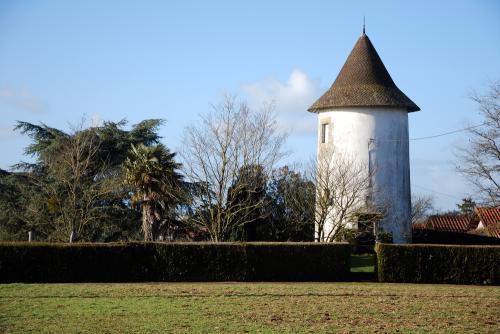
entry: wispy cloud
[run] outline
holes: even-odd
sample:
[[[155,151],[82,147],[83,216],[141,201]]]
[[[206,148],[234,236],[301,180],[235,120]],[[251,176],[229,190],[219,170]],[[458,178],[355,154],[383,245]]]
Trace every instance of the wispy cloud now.
[[[275,78],[268,78],[243,85],[242,89],[252,107],[260,107],[265,103],[274,102],[276,106],[277,117],[281,127],[291,134],[311,134],[316,132],[316,117],[307,112],[307,108],[320,96],[322,91],[319,84],[319,80],[313,80],[306,74],[299,69],[294,69],[286,82],[281,81]]]
[[[4,103],[15,107],[15,108],[33,113],[41,113],[46,111],[46,104],[41,100],[32,95],[28,90],[24,89],[19,90],[11,87],[4,87],[0,89],[0,103]]]

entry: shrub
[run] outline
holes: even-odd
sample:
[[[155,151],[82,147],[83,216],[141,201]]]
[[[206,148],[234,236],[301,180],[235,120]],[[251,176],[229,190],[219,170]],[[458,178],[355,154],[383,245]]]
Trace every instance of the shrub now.
[[[384,243],[391,244],[393,243],[393,236],[391,232],[386,232],[382,230],[380,231],[379,231],[377,236],[380,243]]]
[[[11,243],[0,243],[0,282],[116,282],[161,281],[300,281],[306,280],[315,281],[334,281],[349,280],[349,244],[287,243],[135,243],[87,244]]]
[[[378,278],[380,282],[430,283],[475,284],[493,284],[498,285],[500,281],[500,246],[469,246],[447,245],[401,245],[379,244],[376,246]]]
[[[467,233],[463,233],[444,231],[424,229],[412,229],[412,242],[415,244],[443,244],[466,245],[500,245],[500,238],[491,237],[471,234]]]
[[[350,246],[347,244],[329,243],[250,243],[246,245],[247,257],[249,272],[249,279],[253,281],[332,281],[349,280],[350,268]]]

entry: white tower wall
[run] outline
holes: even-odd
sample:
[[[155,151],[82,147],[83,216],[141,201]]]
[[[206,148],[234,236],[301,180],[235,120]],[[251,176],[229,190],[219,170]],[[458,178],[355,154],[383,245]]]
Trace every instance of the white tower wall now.
[[[366,167],[366,174],[372,169],[372,178],[371,197],[374,204],[382,209],[384,216],[383,220],[379,225],[379,229],[392,233],[394,243],[406,243],[411,242],[411,232],[410,211],[411,207],[408,124],[408,113],[406,109],[401,109],[378,107],[360,107],[325,110],[318,113],[318,154],[324,147],[329,149],[333,146],[333,158],[338,154],[348,155],[358,163]],[[326,142],[322,144],[322,124],[328,124],[326,128]],[[325,229],[331,229],[331,224],[326,223]]]

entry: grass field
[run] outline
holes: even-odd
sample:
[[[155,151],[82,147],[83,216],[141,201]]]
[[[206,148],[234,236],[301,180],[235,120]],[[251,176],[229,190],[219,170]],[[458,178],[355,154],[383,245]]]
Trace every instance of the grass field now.
[[[374,271],[375,261],[376,259],[374,254],[363,254],[359,255],[353,254],[351,256],[351,272],[360,272],[373,273]]]
[[[500,288],[483,286],[422,285],[363,283],[152,283],[148,284],[18,284],[0,285],[0,332],[5,333],[161,333],[246,333],[250,332],[267,333],[279,332],[300,333],[365,333],[369,332],[462,333],[500,333]]]

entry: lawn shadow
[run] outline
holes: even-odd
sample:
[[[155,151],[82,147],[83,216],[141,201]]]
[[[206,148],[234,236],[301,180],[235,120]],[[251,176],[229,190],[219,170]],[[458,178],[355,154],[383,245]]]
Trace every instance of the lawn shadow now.
[[[351,281],[375,281],[376,277],[375,274],[375,270],[376,254],[351,254]]]

